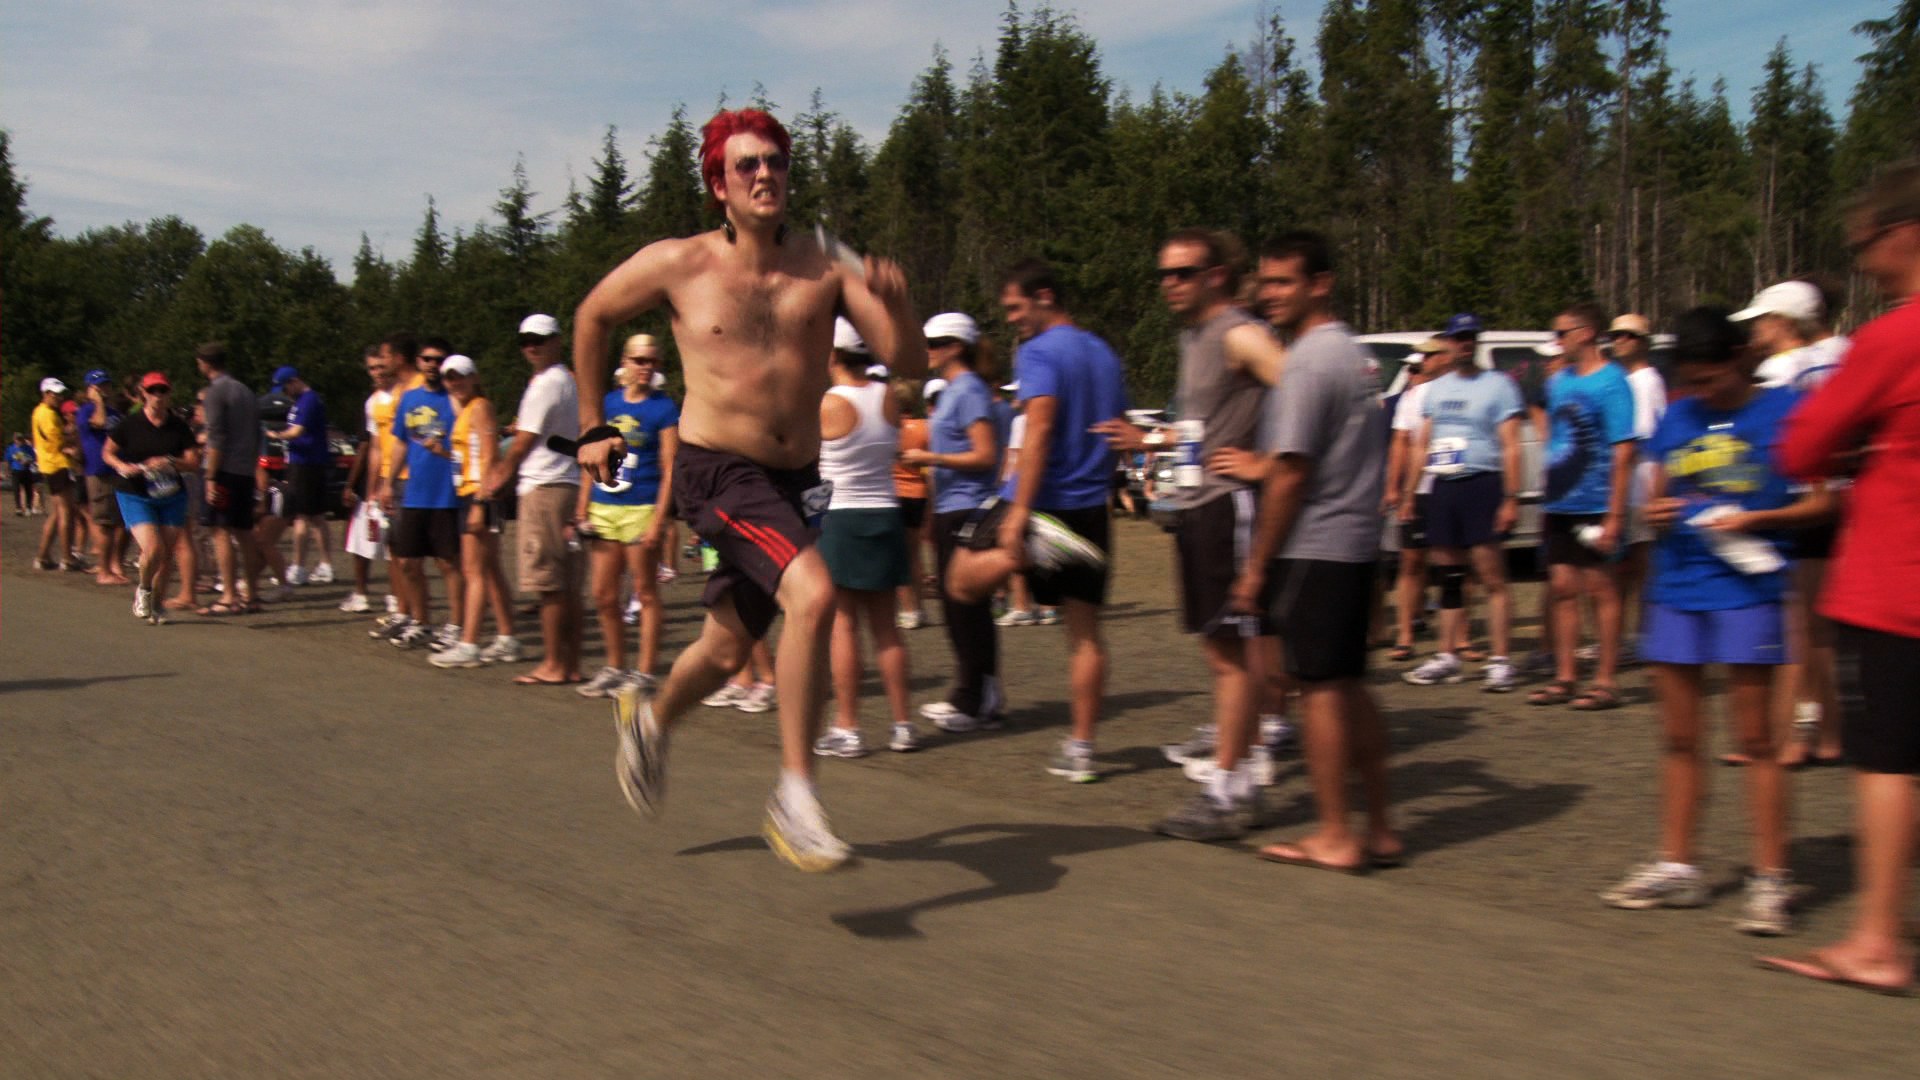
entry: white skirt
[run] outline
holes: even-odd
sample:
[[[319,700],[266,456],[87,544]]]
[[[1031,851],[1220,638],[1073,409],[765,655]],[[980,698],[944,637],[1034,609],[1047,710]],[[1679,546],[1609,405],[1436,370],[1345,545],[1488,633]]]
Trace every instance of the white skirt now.
[[[369,514],[369,504],[363,501],[356,508],[348,523],[344,544],[346,551],[350,554],[374,561],[386,559],[385,531],[377,526]]]

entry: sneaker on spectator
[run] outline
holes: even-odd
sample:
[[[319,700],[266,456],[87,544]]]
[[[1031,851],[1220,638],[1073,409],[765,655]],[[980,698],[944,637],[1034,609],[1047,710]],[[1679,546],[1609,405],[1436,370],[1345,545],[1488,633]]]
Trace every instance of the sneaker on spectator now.
[[[461,642],[462,634],[462,627],[458,624],[446,623],[435,634],[433,644],[434,650],[443,650]]]
[[[1483,691],[1491,693],[1507,693],[1515,689],[1518,683],[1517,674],[1514,667],[1506,657],[1497,656],[1491,658],[1483,671]]]
[[[813,744],[813,753],[818,756],[846,758],[850,759],[864,757],[868,753],[861,732],[831,725]]]
[[[1544,650],[1533,650],[1524,657],[1520,665],[1520,672],[1524,677],[1535,678],[1551,678],[1555,674],[1557,663],[1552,653]]]
[[[1401,678],[1409,684],[1423,686],[1458,683],[1464,679],[1461,662],[1452,653],[1442,652],[1431,657],[1414,669],[1403,673]]]
[[[1634,868],[1617,884],[1600,894],[1600,898],[1609,906],[1633,910],[1641,910],[1659,907],[1691,908],[1704,905],[1708,899],[1708,890],[1696,867],[1651,861]]]
[[[1777,936],[1790,933],[1792,929],[1791,907],[1794,899],[1791,873],[1784,871],[1772,873],[1753,873],[1747,876],[1742,916],[1736,923],[1736,929],[1744,933],[1762,936]]]
[[[702,705],[717,708],[727,708],[738,707],[749,693],[749,689],[729,681],[719,689],[703,698]]]
[[[286,579],[286,584],[295,587],[304,586],[308,580],[307,572],[303,566],[293,565],[288,568]]]
[[[1238,839],[1246,835],[1247,827],[1241,815],[1232,806],[1223,806],[1207,791],[1194,792],[1176,811],[1152,825],[1153,832],[1174,838],[1200,842],[1213,842]]]
[[[1260,734],[1258,743],[1276,756],[1294,747],[1297,742],[1297,730],[1284,716],[1271,715],[1260,717]]]
[[[995,624],[1000,627],[1019,627],[1036,625],[1038,620],[1033,612],[1023,609],[1011,608],[995,618]]]
[[[398,649],[407,650],[432,646],[435,640],[433,631],[423,624],[409,621],[405,628],[389,640],[391,644]]]
[[[912,630],[920,628],[926,624],[924,612],[917,610],[913,611],[900,611],[896,617],[896,627],[903,630]]]
[[[399,609],[399,605],[398,598],[392,594],[386,594],[384,600],[386,611],[390,614],[398,613]]]
[[[519,662],[522,658],[521,645],[515,636],[497,635],[489,644],[480,650],[479,656],[482,663],[487,664],[506,662]]]
[[[1062,620],[1057,607],[1040,607],[1035,614],[1035,621],[1037,625],[1048,626],[1056,625]]]
[[[483,665],[480,648],[476,643],[457,642],[452,647],[435,652],[429,658],[429,663],[438,668],[477,668]]]
[[[628,682],[627,674],[620,669],[604,665],[591,679],[575,688],[578,695],[589,698],[607,698]]]
[[[662,585],[670,584],[678,578],[678,572],[672,565],[661,563],[656,573],[656,583]]]
[[[150,619],[155,608],[152,589],[137,586],[134,592],[134,597],[132,605],[132,616],[138,619]]]
[[[659,683],[655,676],[641,672],[636,669],[631,669],[625,673],[626,684],[634,688],[643,695],[652,696],[657,692]]]
[[[1597,643],[1588,643],[1575,649],[1575,658],[1578,663],[1595,663],[1599,657],[1599,647]]]
[[[946,701],[937,701],[921,706],[920,715],[935,724],[940,730],[951,733],[970,733],[975,731],[998,729],[1004,725],[1004,718],[997,714],[990,712],[977,716],[965,713]]]
[[[773,709],[776,703],[775,686],[771,683],[755,683],[735,706],[740,711],[747,713],[764,713]]]
[[[630,599],[622,615],[622,623],[627,626],[633,626],[638,623],[642,608],[641,600],[636,596]]]
[[[371,610],[371,603],[367,594],[359,592],[352,592],[339,604],[339,611],[353,613],[363,613]]]
[[[922,744],[917,731],[911,723],[897,723],[892,725],[888,749],[895,752],[910,752],[921,748]]]
[[[1090,783],[1099,780],[1099,775],[1094,768],[1091,748],[1079,748],[1072,739],[1060,741],[1050,759],[1046,770],[1053,775],[1063,777],[1073,783]]]
[[[330,584],[335,580],[333,567],[330,562],[322,562],[314,567],[308,578],[310,584]]]
[[[1209,723],[1194,726],[1191,736],[1184,742],[1161,745],[1161,750],[1167,761],[1180,765],[1195,759],[1212,760],[1216,746],[1216,726]]]
[[[383,617],[377,621],[374,629],[369,631],[369,637],[376,640],[392,640],[415,624],[412,619],[406,615],[395,612]]]

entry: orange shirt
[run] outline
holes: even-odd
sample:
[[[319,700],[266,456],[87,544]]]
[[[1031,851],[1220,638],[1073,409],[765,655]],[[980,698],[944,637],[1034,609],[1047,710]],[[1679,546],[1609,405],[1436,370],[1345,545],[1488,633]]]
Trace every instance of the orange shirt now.
[[[896,496],[903,499],[926,499],[928,495],[927,479],[923,468],[905,466],[896,459],[893,470]],[[914,449],[926,450],[929,446],[928,420],[921,418],[903,418],[900,425],[899,448],[901,452]]]

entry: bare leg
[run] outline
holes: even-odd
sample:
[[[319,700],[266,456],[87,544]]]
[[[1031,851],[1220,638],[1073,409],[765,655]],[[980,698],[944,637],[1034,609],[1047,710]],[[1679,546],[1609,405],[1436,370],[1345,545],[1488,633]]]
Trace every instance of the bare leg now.
[[[1267,849],[1282,853],[1290,848],[1329,865],[1346,866],[1358,864],[1364,856],[1360,840],[1349,827],[1346,787],[1352,749],[1346,711],[1350,703],[1347,682],[1341,679],[1302,684],[1301,691],[1305,730],[1304,748],[1318,814],[1316,831],[1289,845],[1280,845]]]
[[[664,612],[659,598],[657,577],[660,554],[660,547],[641,544],[628,548],[629,574],[634,584],[634,590],[641,604],[639,620],[639,642],[637,670],[643,674],[652,675],[656,667],[659,643],[664,623]]]
[[[699,637],[678,655],[653,700],[653,712],[663,727],[669,726],[707,695],[717,689],[736,672],[741,671],[755,645],[728,596],[708,611]]]
[[[1427,555],[1424,548],[1404,548],[1401,553],[1399,578],[1396,583],[1396,645],[1410,648],[1413,644],[1415,614],[1421,604],[1425,588],[1426,563]]]
[[[780,582],[777,598],[785,615],[779,650],[775,658],[775,675],[782,742],[782,766],[789,773],[811,778],[813,767],[812,743],[818,737],[827,682],[826,675],[833,610],[833,588],[823,559],[815,548],[806,548],[789,564]]]
[[[1489,631],[1493,656],[1510,656],[1512,617],[1511,594],[1507,581],[1504,549],[1498,544],[1488,544],[1472,548],[1471,555],[1475,571],[1485,589]]]
[[[1699,665],[1652,664],[1653,682],[1659,705],[1663,736],[1661,802],[1661,858],[1667,861],[1692,865],[1694,857],[1693,845],[1704,789],[1704,772],[1701,756],[1702,669]]]
[[[908,723],[910,703],[909,674],[909,655],[896,622],[897,611],[893,593],[863,593],[865,613],[874,643],[874,658],[888,702],[892,724]]]
[[[1246,640],[1236,637],[1220,636],[1202,638],[1203,653],[1212,676],[1214,703],[1213,717],[1216,729],[1216,765],[1221,771],[1231,772],[1247,754],[1257,725],[1254,718],[1255,686],[1249,667],[1249,651]]]
[[[1582,584],[1594,601],[1598,647],[1598,659],[1593,681],[1597,686],[1616,688],[1622,629],[1622,605],[1618,566],[1610,564],[1600,568],[1581,571]]]
[[[606,665],[617,669],[624,668],[626,657],[625,627],[623,621],[623,596],[620,588],[626,561],[626,547],[617,541],[600,539],[593,541],[589,555],[591,597],[602,634]]]
[[[1575,653],[1580,637],[1578,602],[1579,570],[1570,564],[1554,564],[1549,567],[1549,595],[1548,606],[1553,624],[1553,650],[1556,667],[1556,680],[1567,683],[1575,682],[1578,674]]]
[[[1390,792],[1387,775],[1389,745],[1384,717],[1370,690],[1361,682],[1349,680],[1346,684],[1346,706],[1351,725],[1350,752],[1361,783],[1367,821],[1366,852],[1374,856],[1399,856],[1405,850],[1392,829],[1390,814]]]
[[[858,694],[862,665],[858,622],[860,609],[859,594],[852,590],[836,588],[830,642],[830,662],[835,710],[835,726],[848,730],[858,730]]]
[[[1903,924],[1916,837],[1916,815],[1920,808],[1914,775],[1855,771],[1858,839],[1854,851],[1859,896],[1853,921],[1844,939],[1801,958],[1772,961],[1785,969],[1824,978],[1836,974],[1882,987],[1908,986],[1914,977],[1912,948],[1905,942]]]
[[[1106,679],[1107,657],[1100,630],[1100,609],[1097,605],[1068,598],[1063,605],[1064,621],[1069,641],[1070,665],[1072,738],[1090,743],[1095,736]]]
[[[1789,835],[1790,795],[1783,767],[1779,764],[1774,719],[1770,706],[1775,674],[1764,665],[1729,665],[1728,708],[1737,731],[1742,751],[1750,758],[1746,777],[1754,838],[1752,866],[1757,873],[1786,870]]]

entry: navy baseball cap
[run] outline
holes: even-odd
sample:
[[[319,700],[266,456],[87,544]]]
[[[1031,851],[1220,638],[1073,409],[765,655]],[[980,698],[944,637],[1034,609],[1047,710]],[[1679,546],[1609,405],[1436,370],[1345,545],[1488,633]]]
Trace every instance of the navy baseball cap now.
[[[283,365],[274,371],[271,382],[275,388],[283,386],[288,382],[299,378],[299,374],[296,368],[290,365]]]
[[[104,386],[111,385],[113,380],[109,373],[103,369],[94,369],[87,372],[84,378],[85,384],[89,386]]]
[[[1468,313],[1459,313],[1450,317],[1441,336],[1449,338],[1464,337],[1477,337],[1482,331],[1481,323],[1475,315]]]

